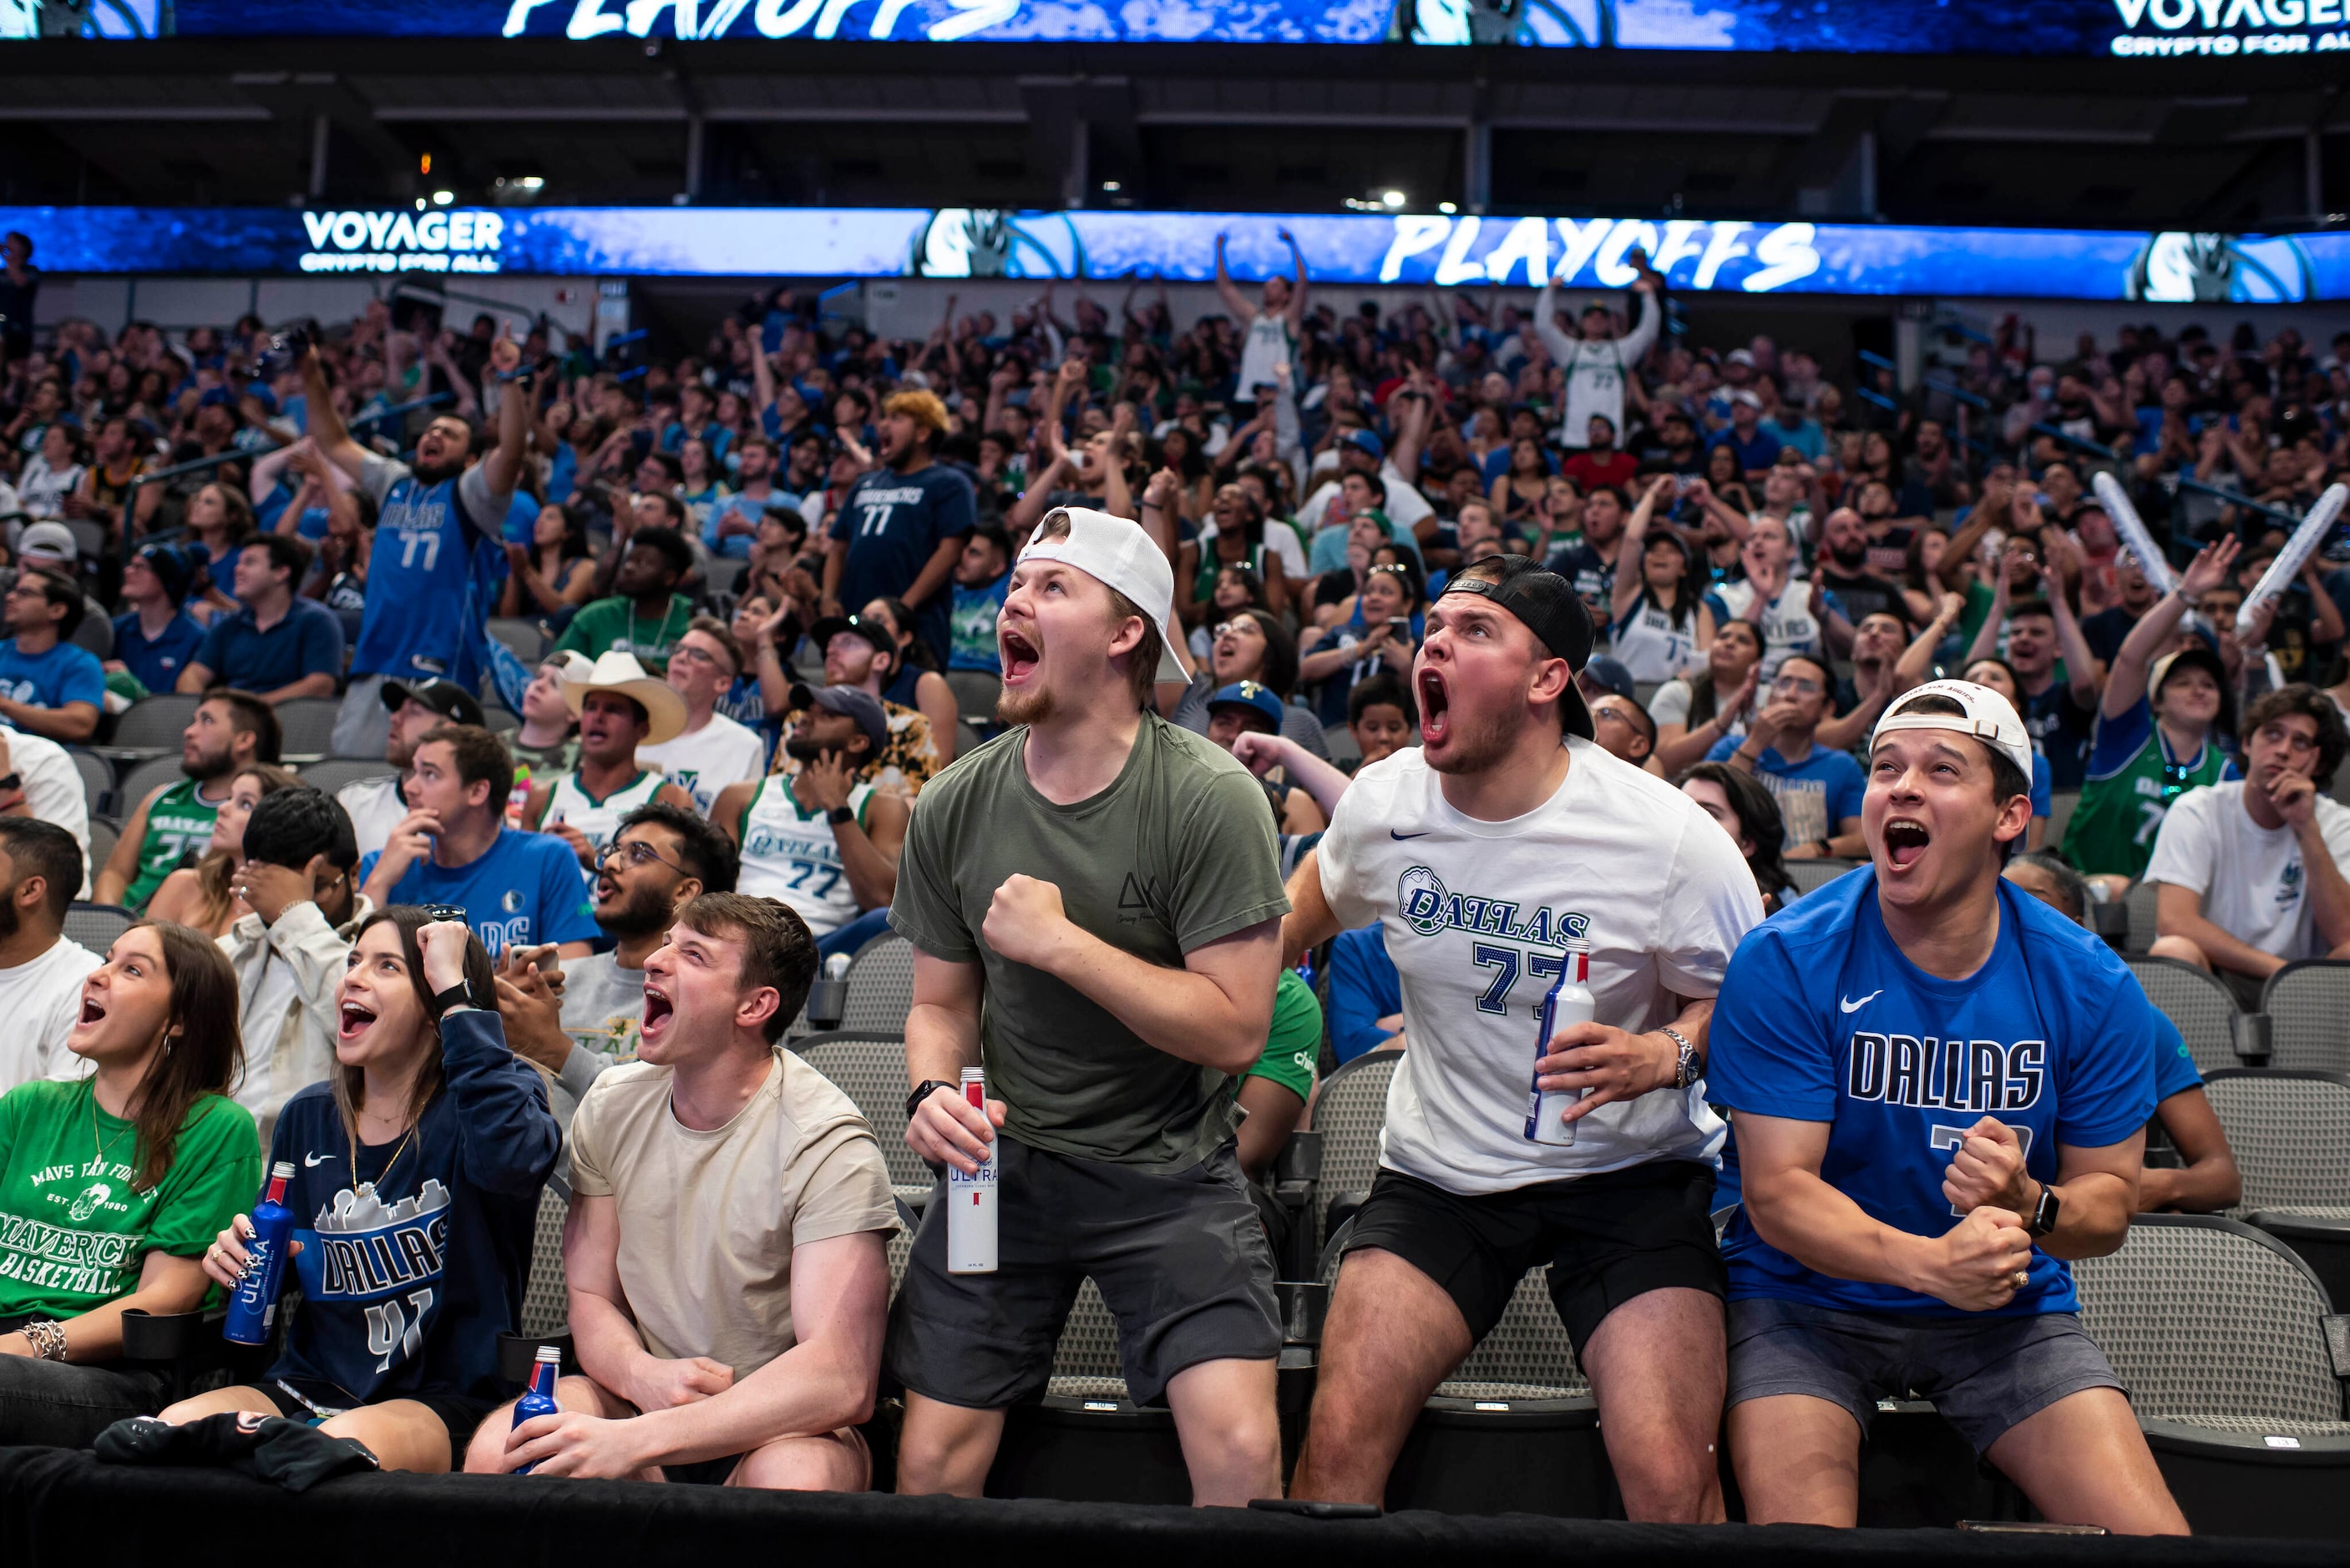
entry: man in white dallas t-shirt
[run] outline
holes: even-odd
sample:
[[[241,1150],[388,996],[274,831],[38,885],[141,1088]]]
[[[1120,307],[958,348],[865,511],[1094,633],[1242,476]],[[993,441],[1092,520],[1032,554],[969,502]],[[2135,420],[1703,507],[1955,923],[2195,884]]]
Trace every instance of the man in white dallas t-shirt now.
[[[1292,1496],[1378,1503],[1403,1439],[1428,1397],[1492,1327],[1526,1270],[1550,1264],[1550,1290],[1597,1398],[1610,1460],[1631,1519],[1704,1521],[1724,1517],[1714,1452],[1725,1386],[1724,1275],[1709,1215],[1723,1127],[1704,1104],[1700,1077],[1712,1000],[1738,941],[1762,916],[1758,890],[1731,841],[1686,796],[1601,750],[1573,677],[1591,654],[1592,625],[1569,583],[1520,556],[1498,556],[1465,568],[1431,607],[1415,675],[1423,742],[1366,767],[1338,804],[1329,832],[1292,880],[1284,946],[1291,957],[1338,930],[1378,921],[1399,975],[1408,1052],[1391,1080],[1379,1175],[1354,1224],[1327,1323],[1309,1433]],[[1538,1011],[1554,980],[1575,960],[1568,943],[1587,944],[1596,1020],[1559,1030],[1537,1061]],[[1532,1141],[1525,1128],[1534,1085],[1586,1094],[1566,1111],[1573,1145]]]
[[[62,935],[62,922],[85,874],[85,857],[66,828],[31,817],[0,815],[0,1016],[9,1021],[0,1049],[0,1093],[37,1078],[83,1076],[88,1064],[66,1050],[67,1034],[81,1016],[83,981],[103,960]]]
[[[691,795],[696,809],[707,816],[719,794],[726,787],[764,774],[769,747],[758,732],[715,711],[717,702],[730,691],[743,664],[741,648],[727,626],[714,617],[695,616],[671,654],[665,682],[684,700],[688,714],[684,731],[668,741],[636,748],[639,765],[659,766],[664,774]]]
[[[2145,878],[2158,887],[2158,938],[2149,951],[2216,971],[2248,995],[2272,972],[2298,959],[2350,958],[2350,885],[2342,867],[2350,862],[2350,810],[2324,794],[2350,746],[2350,734],[2332,700],[2309,685],[2295,683],[2271,692],[2251,705],[2245,717],[2247,779],[2191,790],[2171,805],[2161,826]]]

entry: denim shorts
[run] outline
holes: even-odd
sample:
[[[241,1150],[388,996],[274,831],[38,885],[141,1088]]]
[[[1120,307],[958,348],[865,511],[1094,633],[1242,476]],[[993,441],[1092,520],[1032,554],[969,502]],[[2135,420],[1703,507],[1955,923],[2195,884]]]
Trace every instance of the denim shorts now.
[[[1729,1372],[1727,1405],[1782,1395],[1807,1395],[1841,1406],[1866,1430],[1880,1398],[1928,1399],[1981,1453],[2011,1428],[2071,1394],[2099,1386],[2126,1391],[2074,1314],[1943,1317],[1847,1312],[1780,1299],[1752,1298],[1731,1302],[1728,1310]]]

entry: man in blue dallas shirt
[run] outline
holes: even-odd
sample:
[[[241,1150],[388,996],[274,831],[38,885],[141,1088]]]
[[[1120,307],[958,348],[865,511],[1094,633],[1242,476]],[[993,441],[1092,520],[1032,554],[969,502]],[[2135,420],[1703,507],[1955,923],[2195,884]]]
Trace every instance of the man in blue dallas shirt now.
[[[491,588],[505,569],[501,533],[525,450],[528,413],[535,403],[532,378],[519,371],[520,348],[503,337],[493,348],[492,367],[508,381],[500,407],[496,445],[477,464],[467,464],[476,439],[471,424],[452,413],[435,418],[419,438],[412,466],[383,458],[353,441],[333,403],[322,365],[314,349],[303,365],[313,437],[318,449],[376,502],[379,514],[369,566],[367,602],[351,659],[348,684],[332,739],[335,755],[374,756],[385,748],[390,715],[380,698],[384,678],[412,681],[448,679],[469,692],[479,689],[480,672],[475,654]]]
[[[508,948],[554,943],[562,958],[586,958],[599,931],[570,846],[554,835],[520,832],[504,826],[514,769],[511,755],[495,734],[475,726],[444,723],[420,739],[405,784],[409,814],[392,829],[382,850],[360,859],[361,891],[378,909],[394,905],[459,906],[494,959]]]
[[[2187,1532],[2111,1367],[2081,1328],[2067,1260],[2117,1250],[2137,1201],[2144,1125],[2154,1106],[2154,1012],[2130,973],[2098,940],[2001,877],[2002,864],[2029,823],[2030,741],[2012,705],[1986,687],[1939,680],[1911,692],[1877,726],[1863,824],[1873,864],[1751,931],[1731,964],[1713,1020],[1709,1097],[1732,1116],[1744,1200],[1722,1243],[1730,1272],[1728,1435],[1750,1521],[1855,1523],[1859,1441],[1880,1397],[1921,1394],[2025,1491],[2043,1517],[2132,1534]]]

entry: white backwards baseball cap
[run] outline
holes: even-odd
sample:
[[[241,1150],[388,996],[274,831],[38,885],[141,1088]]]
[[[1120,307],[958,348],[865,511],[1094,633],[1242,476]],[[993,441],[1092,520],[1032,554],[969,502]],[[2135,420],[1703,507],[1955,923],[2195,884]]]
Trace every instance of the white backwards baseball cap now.
[[[1156,680],[1180,682],[1188,680],[1174,652],[1175,636],[1170,629],[1173,597],[1173,575],[1165,554],[1139,524],[1095,509],[1063,506],[1048,512],[1039,523],[1035,537],[1020,555],[1019,562],[1056,561],[1085,573],[1131,600],[1159,629],[1163,647]],[[1057,517],[1068,520],[1067,535],[1054,538],[1040,537]]]
[[[2031,739],[2015,710],[2002,694],[1987,687],[1961,680],[1945,679],[1927,682],[1903,694],[1875,727],[1870,744],[1891,732],[1912,730],[1951,731],[1979,739],[2010,759],[2028,781],[2033,772]],[[1931,695],[1948,699],[1960,706],[1962,714],[1909,711],[1918,698]]]

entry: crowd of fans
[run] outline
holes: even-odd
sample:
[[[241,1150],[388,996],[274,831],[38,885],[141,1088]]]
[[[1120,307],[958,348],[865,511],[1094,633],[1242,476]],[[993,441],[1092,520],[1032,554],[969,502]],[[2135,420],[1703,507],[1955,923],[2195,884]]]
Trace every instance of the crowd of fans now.
[[[1310,291],[1303,266],[1185,326],[1159,300],[1045,294],[1009,317],[947,311],[926,341],[887,341],[780,287],[723,319],[702,349],[669,358],[385,306],[307,333],[65,322],[0,367],[0,499],[13,573],[0,650],[0,1005],[23,1021],[0,1064],[0,1212],[140,1240],[117,1267],[12,1262],[1,1271],[0,1418],[37,1440],[88,1441],[88,1422],[158,1409],[155,1379],[119,1363],[122,1310],[183,1311],[235,1277],[262,1147],[347,1150],[348,1172],[306,1178],[305,1216],[380,1181],[421,1203],[346,1219],[398,1232],[453,1205],[472,1251],[433,1260],[465,1306],[432,1316],[424,1352],[370,1366],[383,1326],[327,1248],[271,1386],[202,1396],[170,1419],[258,1407],[338,1420],[396,1468],[507,1468],[485,1335],[512,1325],[540,1185],[619,1202],[569,1276],[580,1354],[610,1368],[594,1420],[669,1412],[615,1473],[686,1471],[756,1448],[738,1484],[857,1485],[879,1345],[856,1317],[894,1221],[879,1152],[830,1085],[758,1086],[816,962],[882,929],[923,793],[986,730],[1012,566],[1056,508],[1134,519],[1169,557],[1174,593],[1156,710],[1243,761],[1262,783],[1285,873],[1314,848],[1358,768],[1416,743],[1431,600],[1468,566],[1523,555],[1570,583],[1596,634],[1579,684],[1600,747],[1679,788],[1729,835],[1770,911],[1802,904],[1787,862],[1864,857],[1861,762],[1880,717],[1939,673],[2000,691],[2029,730],[2033,818],[2010,877],[2076,920],[2145,878],[2160,884],[2157,948],[2246,990],[2294,959],[2350,955],[2350,812],[2327,796],[2350,740],[2350,552],[2321,552],[2240,631],[2237,613],[2305,509],[2350,469],[2350,340],[2143,327],[2050,352],[2013,320],[1918,387],[1768,339],[1708,345],[1650,271],[1622,302],[1448,294],[1386,313]],[[1246,1172],[1261,1176],[1326,1064],[1407,1040],[1398,979],[1374,924],[1329,945],[1324,1002],[1289,972],[1258,1065],[1235,1079]],[[112,714],[165,691],[197,696],[176,780],[126,804],[114,853],[95,865],[68,746],[103,740]],[[2161,1102],[2181,1168],[2143,1189],[2155,1206],[2224,1207],[2233,1171],[2199,1092]],[[338,698],[332,752],[390,767],[330,798],[286,768],[280,704]],[[723,1157],[689,1151],[639,1088],[639,1050],[667,1032],[686,1127],[728,1129]],[[789,1284],[746,1253],[774,1240],[725,1171],[752,1166],[795,1195]],[[2170,556],[2160,593],[2087,483],[2114,472]],[[105,956],[60,934],[81,894],[143,917]],[[605,1465],[604,1437],[569,1418],[526,1459]],[[675,1217],[698,1200],[725,1208],[717,1252],[691,1253]],[[5,1370],[27,1355],[88,1369],[70,1396]]]

